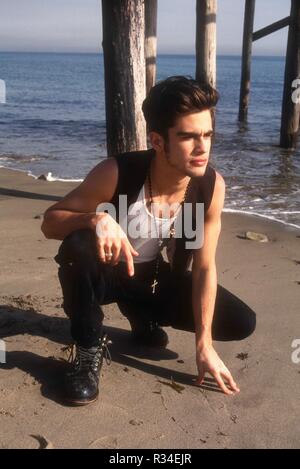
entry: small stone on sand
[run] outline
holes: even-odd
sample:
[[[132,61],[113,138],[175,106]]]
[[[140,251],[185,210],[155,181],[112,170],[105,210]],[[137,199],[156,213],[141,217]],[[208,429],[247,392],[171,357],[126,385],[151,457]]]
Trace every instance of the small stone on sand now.
[[[267,236],[263,234],[255,232],[248,231],[245,233],[245,237],[246,239],[261,242],[268,242],[269,240]]]

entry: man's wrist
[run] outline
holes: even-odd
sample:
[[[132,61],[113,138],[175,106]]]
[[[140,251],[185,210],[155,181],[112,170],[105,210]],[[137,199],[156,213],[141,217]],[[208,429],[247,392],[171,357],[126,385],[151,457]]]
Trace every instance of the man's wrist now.
[[[196,348],[199,349],[212,346],[212,341],[211,328],[204,328],[197,334],[196,335]]]
[[[85,214],[85,215],[87,226],[87,228],[92,230],[95,231],[97,222],[97,214],[95,213],[89,213]]]
[[[101,219],[103,216],[108,215],[104,212],[95,213],[97,212],[93,213],[88,213],[86,214],[87,218],[88,228],[94,230],[92,231],[96,231],[97,225],[97,224]]]

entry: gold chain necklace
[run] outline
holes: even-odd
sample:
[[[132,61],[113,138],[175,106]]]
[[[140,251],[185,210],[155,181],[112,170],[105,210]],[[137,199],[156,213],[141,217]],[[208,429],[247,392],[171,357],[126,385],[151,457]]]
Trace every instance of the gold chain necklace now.
[[[158,276],[160,260],[160,255],[164,247],[168,244],[169,240],[175,237],[176,231],[174,227],[176,218],[173,221],[170,226],[169,233],[169,237],[164,239],[159,237],[155,215],[152,209],[153,203],[153,196],[151,178],[151,171],[149,167],[148,178],[149,191],[150,201],[150,211],[153,216],[154,220],[156,233],[158,241],[159,250],[157,254],[154,273],[154,278],[152,283],[150,286],[152,289],[152,294],[156,294],[156,287],[159,283],[158,280]],[[191,178],[186,187],[183,199],[181,203],[180,202],[180,207],[182,207],[187,197],[188,191],[190,186]],[[176,214],[178,214],[180,209],[178,209]]]

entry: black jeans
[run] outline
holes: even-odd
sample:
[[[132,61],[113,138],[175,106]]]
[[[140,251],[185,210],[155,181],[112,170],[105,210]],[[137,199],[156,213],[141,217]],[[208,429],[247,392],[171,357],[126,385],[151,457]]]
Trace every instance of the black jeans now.
[[[152,294],[151,284],[154,276],[155,262],[135,264],[135,277],[128,277],[126,264],[120,262],[117,266],[100,263],[96,250],[95,235],[91,230],[79,230],[72,233],[63,241],[55,258],[60,267],[58,272],[64,299],[64,309],[71,322],[71,334],[76,343],[85,347],[96,345],[102,333],[102,325],[104,316],[101,305],[116,302],[120,309],[130,322],[145,321],[154,321],[163,326],[171,326],[177,329],[195,332],[192,305],[192,281],[190,271],[180,275],[171,272],[169,264],[161,259],[160,263],[158,283],[156,293]],[[248,306],[227,290],[218,284],[212,330],[213,340],[240,340],[246,338],[254,331],[256,323],[256,315]]]

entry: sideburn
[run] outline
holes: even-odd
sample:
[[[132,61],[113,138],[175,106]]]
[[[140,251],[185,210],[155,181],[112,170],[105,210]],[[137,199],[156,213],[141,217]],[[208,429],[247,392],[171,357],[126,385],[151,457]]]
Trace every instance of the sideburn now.
[[[164,137],[164,151],[166,155],[167,160],[169,160],[169,151],[170,149],[168,137]]]

